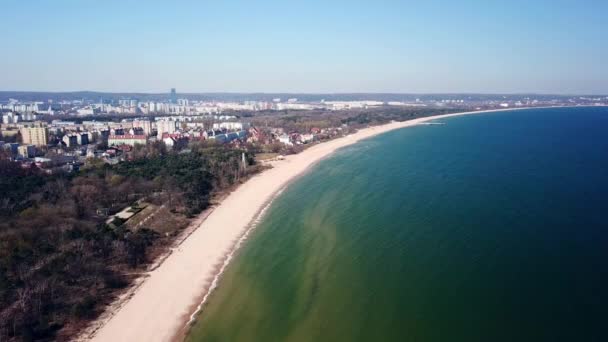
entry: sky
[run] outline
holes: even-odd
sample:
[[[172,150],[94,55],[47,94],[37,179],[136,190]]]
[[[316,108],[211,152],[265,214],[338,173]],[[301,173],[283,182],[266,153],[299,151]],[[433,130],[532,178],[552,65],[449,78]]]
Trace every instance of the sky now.
[[[410,1],[253,0],[248,1],[124,0],[2,0],[0,22],[0,90],[51,91],[165,92],[174,87],[180,92],[282,92],[307,93],[383,92],[404,93],[513,93],[608,94],[608,1],[604,0]]]

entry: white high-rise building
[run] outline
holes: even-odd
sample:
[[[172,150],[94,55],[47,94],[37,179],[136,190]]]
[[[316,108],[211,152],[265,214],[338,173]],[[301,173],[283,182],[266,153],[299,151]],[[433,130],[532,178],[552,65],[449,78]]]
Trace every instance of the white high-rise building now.
[[[149,102],[148,105],[148,109],[150,113],[156,113],[158,111],[157,108],[156,103],[154,102]]]
[[[14,124],[18,122],[19,122],[19,115],[15,113],[11,112],[8,113],[2,116],[2,122],[5,124]]]
[[[135,128],[142,128],[145,135],[148,136],[151,134],[152,130],[152,126],[150,121],[146,119],[137,119],[139,120],[134,120],[133,123],[132,127]]]
[[[158,120],[160,121],[156,121],[157,133],[158,131],[158,136],[160,136],[164,133],[168,133],[171,134],[176,132],[177,122],[172,120]]]

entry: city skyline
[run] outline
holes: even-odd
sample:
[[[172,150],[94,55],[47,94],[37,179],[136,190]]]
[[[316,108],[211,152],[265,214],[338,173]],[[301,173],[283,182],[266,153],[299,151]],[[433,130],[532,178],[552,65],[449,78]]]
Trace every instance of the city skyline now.
[[[433,1],[423,3],[384,1],[380,6],[358,1],[327,4],[315,1],[297,5],[263,1],[252,4],[233,1],[212,4],[183,1],[170,3],[155,1],[142,3],[112,1],[83,3],[79,1],[29,2],[9,0],[5,5],[7,15],[0,28],[7,33],[4,42],[9,49],[0,68],[0,90],[53,92],[78,91],[165,93],[173,86],[183,93],[398,93],[411,94],[438,93],[523,94],[608,94],[608,69],[602,64],[608,57],[608,47],[600,43],[607,28],[602,16],[608,5],[594,1],[545,1],[500,3],[493,1],[481,3],[465,1],[449,4]]]

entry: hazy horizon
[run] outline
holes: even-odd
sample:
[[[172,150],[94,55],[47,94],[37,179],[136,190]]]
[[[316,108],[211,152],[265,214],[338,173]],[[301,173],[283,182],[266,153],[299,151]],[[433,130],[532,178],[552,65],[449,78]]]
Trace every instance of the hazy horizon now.
[[[603,62],[608,59],[608,47],[602,43],[607,26],[604,17],[608,4],[595,1],[512,1],[507,4],[499,1],[460,1],[447,4],[441,1],[384,1],[380,4],[358,1],[324,3],[319,1],[294,4],[265,0],[254,3],[232,1],[205,3],[190,1],[166,1],[128,2],[113,0],[98,2],[67,0],[40,2],[8,0],[4,5],[6,15],[0,23],[0,31],[4,32],[5,62],[0,65],[0,91],[148,93],[164,93],[175,87],[181,93],[284,93],[307,94],[381,93],[404,94],[533,94],[582,95],[608,93],[608,71]]]
[[[183,92],[176,89],[178,95],[210,95],[219,94],[234,95],[253,95],[257,94],[262,95],[331,95],[335,96],[340,95],[387,95],[428,96],[451,95],[460,95],[464,96],[468,95],[495,96],[524,96],[528,95],[547,96],[608,96],[608,91],[605,93],[553,93],[531,92],[430,92],[294,92],[276,91],[272,92],[258,91],[245,92],[243,91],[193,91]],[[15,89],[0,90],[0,93],[30,93],[69,94],[82,93],[105,94],[113,94],[117,95],[126,94],[159,95],[165,95],[169,93],[171,88],[168,88],[163,91],[110,91],[90,90],[86,89],[80,90],[58,90],[52,91]]]

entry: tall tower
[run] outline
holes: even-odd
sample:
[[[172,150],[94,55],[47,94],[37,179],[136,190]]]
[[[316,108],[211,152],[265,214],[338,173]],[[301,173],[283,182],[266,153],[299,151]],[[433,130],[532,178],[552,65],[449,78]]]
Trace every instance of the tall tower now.
[[[170,102],[174,104],[177,103],[177,95],[176,90],[175,88],[171,88],[170,97]]]

